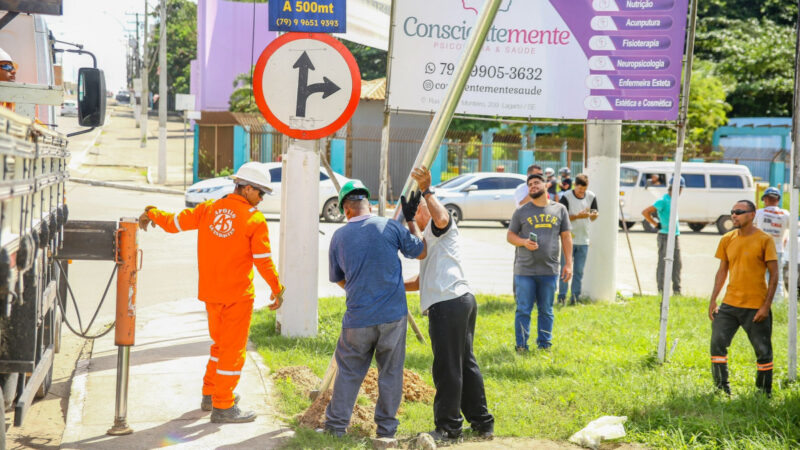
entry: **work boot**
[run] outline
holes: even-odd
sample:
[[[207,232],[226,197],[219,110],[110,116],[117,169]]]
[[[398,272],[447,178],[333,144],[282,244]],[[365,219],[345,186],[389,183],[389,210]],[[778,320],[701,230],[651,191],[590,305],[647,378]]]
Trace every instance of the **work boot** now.
[[[213,408],[210,419],[211,423],[243,423],[256,421],[256,414],[252,411],[242,411],[235,405],[226,409]]]
[[[769,398],[771,398],[773,371],[771,370],[764,371],[757,371],[756,384],[757,388],[765,394]]]
[[[715,386],[729,396],[731,395],[731,392],[728,380],[728,370],[727,363],[712,363],[712,372],[714,380]]]
[[[442,443],[451,442],[456,440],[460,438],[460,433],[456,434],[452,434],[440,428],[436,428],[435,430],[430,432],[426,433],[433,438],[433,439],[437,444]]]
[[[212,395],[202,395],[201,410],[206,411],[212,411],[213,407],[212,399]],[[241,398],[239,394],[234,394],[234,405],[238,404]]]

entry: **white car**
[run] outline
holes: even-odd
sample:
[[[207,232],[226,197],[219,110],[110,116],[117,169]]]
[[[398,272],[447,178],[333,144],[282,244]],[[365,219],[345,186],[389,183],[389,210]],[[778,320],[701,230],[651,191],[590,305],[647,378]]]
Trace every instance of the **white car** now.
[[[435,194],[439,200],[448,210],[456,223],[461,220],[499,221],[505,226],[507,226],[516,208],[514,200],[514,192],[519,185],[526,182],[526,175],[510,173],[485,172],[479,173],[463,174],[435,186]]]
[[[234,181],[227,177],[218,177],[197,182],[188,188],[185,195],[185,203],[187,207],[191,207],[210,199],[218,199],[234,192]],[[331,180],[324,169],[320,167],[319,214],[324,220],[330,222],[342,222],[345,216],[338,211],[338,193]],[[281,201],[281,178],[282,164],[278,162],[264,163],[269,172],[271,180],[270,186],[273,190],[272,194],[265,195],[259,206],[259,210],[268,214],[279,214]],[[335,174],[340,186],[351,180],[339,174]]]
[[[78,116],[78,104],[76,100],[66,99],[63,103],[61,107],[60,114],[62,116]]]

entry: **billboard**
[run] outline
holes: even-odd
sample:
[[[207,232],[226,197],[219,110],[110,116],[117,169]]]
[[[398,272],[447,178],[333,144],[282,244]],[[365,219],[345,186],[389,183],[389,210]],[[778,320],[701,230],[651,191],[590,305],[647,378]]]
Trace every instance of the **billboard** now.
[[[678,116],[680,85],[688,4],[688,0],[503,0],[458,106],[457,113],[493,116],[580,119],[676,120]],[[485,0],[404,0],[396,5],[394,47],[389,102],[392,109],[430,111],[438,109]]]

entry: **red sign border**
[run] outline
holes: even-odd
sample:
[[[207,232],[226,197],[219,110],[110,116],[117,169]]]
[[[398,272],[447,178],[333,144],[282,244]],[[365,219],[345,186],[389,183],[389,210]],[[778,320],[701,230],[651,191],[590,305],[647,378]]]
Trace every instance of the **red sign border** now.
[[[257,61],[254,72],[253,86],[255,100],[258,107],[265,119],[280,132],[295,139],[308,140],[320,139],[333,134],[344,126],[350,119],[358,106],[361,90],[361,75],[356,60],[345,46],[332,36],[322,33],[287,33],[272,41],[262,52]],[[265,67],[269,59],[279,48],[288,43],[300,39],[314,39],[329,45],[341,54],[345,60],[350,70],[353,87],[351,97],[347,106],[339,118],[329,125],[325,127],[313,130],[303,130],[295,129],[283,122],[274,115],[267,105],[264,96],[262,84]]]

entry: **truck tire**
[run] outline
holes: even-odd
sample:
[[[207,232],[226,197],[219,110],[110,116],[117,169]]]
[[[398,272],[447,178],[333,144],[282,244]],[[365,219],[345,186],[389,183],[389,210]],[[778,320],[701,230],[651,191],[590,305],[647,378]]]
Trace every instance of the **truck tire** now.
[[[699,232],[708,224],[704,223],[694,222],[691,222],[687,224],[691,230],[695,232]]]
[[[720,216],[716,223],[717,228],[720,235],[724,234],[733,230],[734,228],[731,216],[729,215]]]
[[[4,395],[0,396],[3,400],[3,411],[8,411],[12,408],[16,395],[17,389],[17,385],[19,378],[19,373],[7,373],[0,375],[0,387]]]
[[[35,399],[42,399],[46,396],[50,389],[52,385],[53,365],[51,365],[48,370],[48,372],[42,383],[39,387],[35,395]]]

